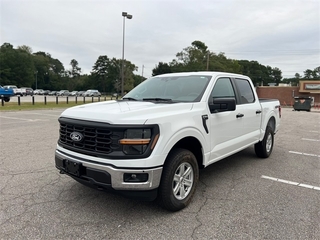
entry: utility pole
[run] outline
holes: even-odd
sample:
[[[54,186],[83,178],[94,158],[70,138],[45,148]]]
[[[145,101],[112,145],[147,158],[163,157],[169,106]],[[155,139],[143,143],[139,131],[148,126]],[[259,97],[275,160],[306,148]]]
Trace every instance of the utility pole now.
[[[142,65],[142,76],[143,78],[144,66],[144,65]]]

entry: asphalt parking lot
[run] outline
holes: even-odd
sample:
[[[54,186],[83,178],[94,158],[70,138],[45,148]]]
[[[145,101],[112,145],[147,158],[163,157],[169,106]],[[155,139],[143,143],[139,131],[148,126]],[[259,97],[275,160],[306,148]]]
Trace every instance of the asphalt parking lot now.
[[[58,116],[64,109],[5,112],[0,112],[0,239],[224,239],[320,239],[320,112],[296,112],[286,107],[282,112],[282,127],[275,137],[275,145],[271,157],[263,160],[256,158],[252,147],[208,167],[200,172],[200,181],[195,195],[190,205],[181,211],[172,213],[162,209],[155,202],[143,202],[122,197],[112,193],[101,192],[82,185],[65,175],[60,175],[54,164],[54,152],[58,136]]]

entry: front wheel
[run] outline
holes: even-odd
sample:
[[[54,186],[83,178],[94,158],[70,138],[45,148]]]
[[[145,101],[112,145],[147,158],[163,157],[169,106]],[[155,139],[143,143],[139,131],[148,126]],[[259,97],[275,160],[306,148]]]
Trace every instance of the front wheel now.
[[[10,101],[10,97],[4,97],[3,99],[5,102],[9,102]]]
[[[258,157],[263,158],[267,158],[270,156],[273,149],[274,141],[274,133],[273,129],[269,126],[267,126],[265,134],[263,140],[255,144],[255,152]]]
[[[197,161],[194,155],[191,151],[184,149],[175,149],[169,155],[164,166],[159,191],[158,199],[163,207],[168,210],[173,211],[177,211],[182,209],[187,206],[190,202],[195,191],[196,187],[199,177],[199,169]]]

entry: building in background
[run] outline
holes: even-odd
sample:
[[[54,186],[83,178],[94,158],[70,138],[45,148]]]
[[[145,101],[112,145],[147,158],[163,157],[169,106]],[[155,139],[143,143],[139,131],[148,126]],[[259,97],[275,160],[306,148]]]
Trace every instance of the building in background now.
[[[282,106],[293,106],[294,102],[294,97],[311,97],[313,100],[312,105],[320,106],[320,80],[310,80],[306,81],[299,81],[299,86],[290,86],[290,84],[277,86],[260,86],[256,87],[257,95],[258,93],[259,98],[274,98],[279,99]]]

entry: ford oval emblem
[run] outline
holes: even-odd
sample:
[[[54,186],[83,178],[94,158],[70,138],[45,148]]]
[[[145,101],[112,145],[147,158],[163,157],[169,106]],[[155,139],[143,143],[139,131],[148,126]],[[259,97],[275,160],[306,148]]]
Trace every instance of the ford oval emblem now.
[[[83,135],[81,133],[77,132],[72,132],[70,135],[70,137],[73,141],[78,142],[82,141],[83,137]]]

